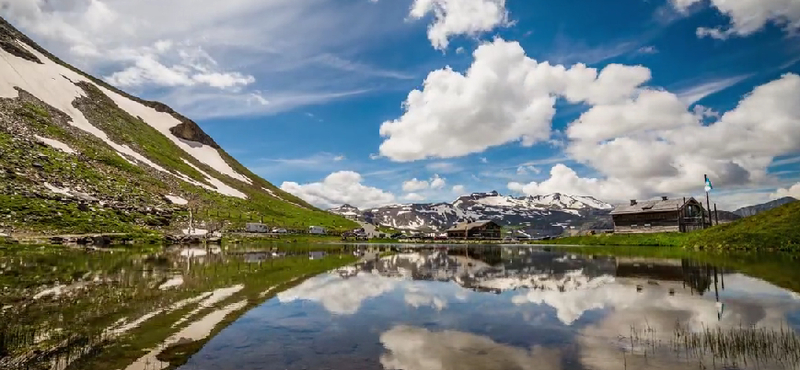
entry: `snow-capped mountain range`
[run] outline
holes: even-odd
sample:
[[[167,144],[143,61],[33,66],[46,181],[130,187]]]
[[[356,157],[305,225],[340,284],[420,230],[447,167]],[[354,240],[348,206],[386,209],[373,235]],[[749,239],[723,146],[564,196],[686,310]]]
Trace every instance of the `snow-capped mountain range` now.
[[[347,204],[328,210],[333,213],[351,217],[356,217],[370,223],[402,230],[427,231],[442,231],[461,221],[484,219],[492,220],[504,225],[518,225],[544,230],[559,228],[571,225],[578,226],[591,222],[606,219],[613,206],[589,196],[577,196],[557,193],[544,195],[517,197],[502,195],[495,191],[487,193],[476,193],[462,196],[451,203],[398,204],[363,210]]]
[[[614,281],[616,270],[616,264],[613,257],[603,257],[592,259],[546,252],[514,248],[516,249],[504,251],[495,256],[500,260],[490,261],[495,258],[482,258],[488,261],[460,255],[450,255],[444,251],[398,254],[367,262],[339,273],[342,277],[351,277],[363,273],[376,273],[382,276],[412,280],[449,281],[471,290],[498,293],[509,290],[524,289],[561,292],[594,288]]]

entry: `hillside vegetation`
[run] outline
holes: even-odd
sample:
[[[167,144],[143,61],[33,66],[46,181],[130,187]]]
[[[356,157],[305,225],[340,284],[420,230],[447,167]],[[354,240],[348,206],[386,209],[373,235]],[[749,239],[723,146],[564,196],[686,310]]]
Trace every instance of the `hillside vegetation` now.
[[[220,148],[197,124],[162,104],[138,99],[74,68],[52,55],[0,18],[0,168],[0,232],[27,233],[64,233],[161,231],[174,232],[187,227],[189,208],[193,209],[200,229],[211,224],[232,229],[242,228],[245,222],[256,221],[292,229],[304,229],[313,224],[336,230],[356,228],[357,224],[344,218],[318,209],[255,175]]]
[[[800,201],[795,201],[767,211],[726,224],[720,225],[694,233],[687,234],[687,245],[711,248],[753,250],[760,249],[768,249],[792,251],[800,251]]]
[[[752,216],[692,233],[676,233],[607,235],[568,237],[545,242],[551,244],[626,246],[668,246],[701,249],[742,250],[761,250],[800,251],[800,200]]]

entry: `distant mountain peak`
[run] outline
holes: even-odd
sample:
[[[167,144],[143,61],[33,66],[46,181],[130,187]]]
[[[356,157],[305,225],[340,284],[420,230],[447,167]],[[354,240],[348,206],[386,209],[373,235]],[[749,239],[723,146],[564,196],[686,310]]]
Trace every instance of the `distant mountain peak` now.
[[[732,212],[735,214],[742,217],[747,217],[755,215],[759,213],[793,202],[798,201],[796,198],[790,197],[786,197],[780,198],[766,203],[749,206],[740,208]]]
[[[393,204],[361,211],[348,205],[343,205],[329,211],[346,216],[356,214],[370,222],[393,228],[421,231],[425,230],[440,231],[448,228],[460,221],[486,219],[509,225],[523,225],[542,228],[555,228],[595,221],[613,209],[612,205],[587,196],[575,196],[562,193],[517,197],[500,194],[497,190],[487,192],[478,192],[460,196],[450,203]]]

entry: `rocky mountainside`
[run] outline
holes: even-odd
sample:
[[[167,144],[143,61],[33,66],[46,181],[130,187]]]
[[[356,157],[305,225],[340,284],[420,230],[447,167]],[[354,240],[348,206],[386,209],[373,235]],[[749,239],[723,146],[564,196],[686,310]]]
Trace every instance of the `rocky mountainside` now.
[[[613,206],[591,197],[556,194],[520,197],[505,196],[494,191],[487,193],[475,193],[460,197],[451,203],[419,204],[399,204],[364,210],[346,205],[328,211],[342,215],[354,215],[368,222],[401,230],[428,231],[442,231],[461,221],[469,220],[490,219],[504,225],[518,225],[527,226],[532,229],[547,230],[551,233],[560,233],[562,227],[570,225],[579,226],[589,223],[599,223],[602,227],[610,222],[609,213]]]
[[[757,214],[792,202],[797,201],[797,199],[790,197],[784,197],[766,203],[750,206],[740,208],[732,212],[735,214],[742,217],[747,217],[752,216]]]
[[[343,229],[355,227],[355,223],[315,208],[302,200],[281,190],[248,170],[228,154],[194,122],[160,103],[147,101],[129,95],[59,60],[0,18],[0,232],[131,232],[152,229],[164,230],[185,228],[189,207],[200,223],[237,227],[251,219],[275,225],[301,228],[310,224]]]

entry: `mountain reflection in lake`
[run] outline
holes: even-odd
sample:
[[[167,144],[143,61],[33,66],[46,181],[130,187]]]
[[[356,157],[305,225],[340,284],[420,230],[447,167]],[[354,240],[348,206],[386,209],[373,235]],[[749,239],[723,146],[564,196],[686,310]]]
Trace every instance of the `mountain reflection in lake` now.
[[[718,367],[759,368],[797,368],[800,345],[795,334],[800,320],[800,296],[757,279],[686,260],[665,260],[636,258],[584,257],[532,248],[486,248],[462,255],[440,251],[400,254],[326,273],[306,281],[249,312],[219,334],[185,364],[182,369],[489,369],[621,369]]]
[[[291,275],[289,269],[319,269],[344,257],[335,252],[311,253],[276,260],[272,252],[207,251],[188,256],[189,252],[145,257],[149,267],[137,271],[158,271],[159,279],[141,280],[130,275],[118,280],[118,288],[130,295],[135,309],[122,315],[89,315],[107,328],[92,340],[99,342],[115,336],[139,351],[110,343],[77,353],[54,368],[203,369],[382,369],[424,370],[451,369],[552,369],[749,368],[772,369],[797,368],[800,364],[800,295],[738,272],[690,260],[583,256],[537,248],[496,246],[429,250],[377,258],[281,285],[273,283]],[[36,336],[54,336],[64,340],[66,332],[79,332],[75,327],[64,325],[65,320],[83,317],[62,304],[46,312],[60,316],[48,335],[37,331]],[[5,317],[12,311],[29,326],[38,320],[11,302],[13,307],[3,310]],[[84,276],[53,295],[88,290],[69,286],[98,278]],[[111,313],[115,299],[91,309]],[[132,255],[109,265],[127,267]],[[42,288],[25,290],[29,296],[44,295]],[[15,298],[33,307],[30,299]],[[11,272],[6,261],[3,276]],[[797,265],[786,264],[787,272]]]
[[[354,260],[343,248],[329,248],[329,253],[315,253],[310,245],[286,244],[277,247],[201,248],[175,247],[148,251],[136,248],[94,251],[64,247],[0,247],[0,358],[0,369],[143,369],[162,368],[180,363],[202,346],[216,331],[277,292],[299,283],[298,278],[313,276]]]

